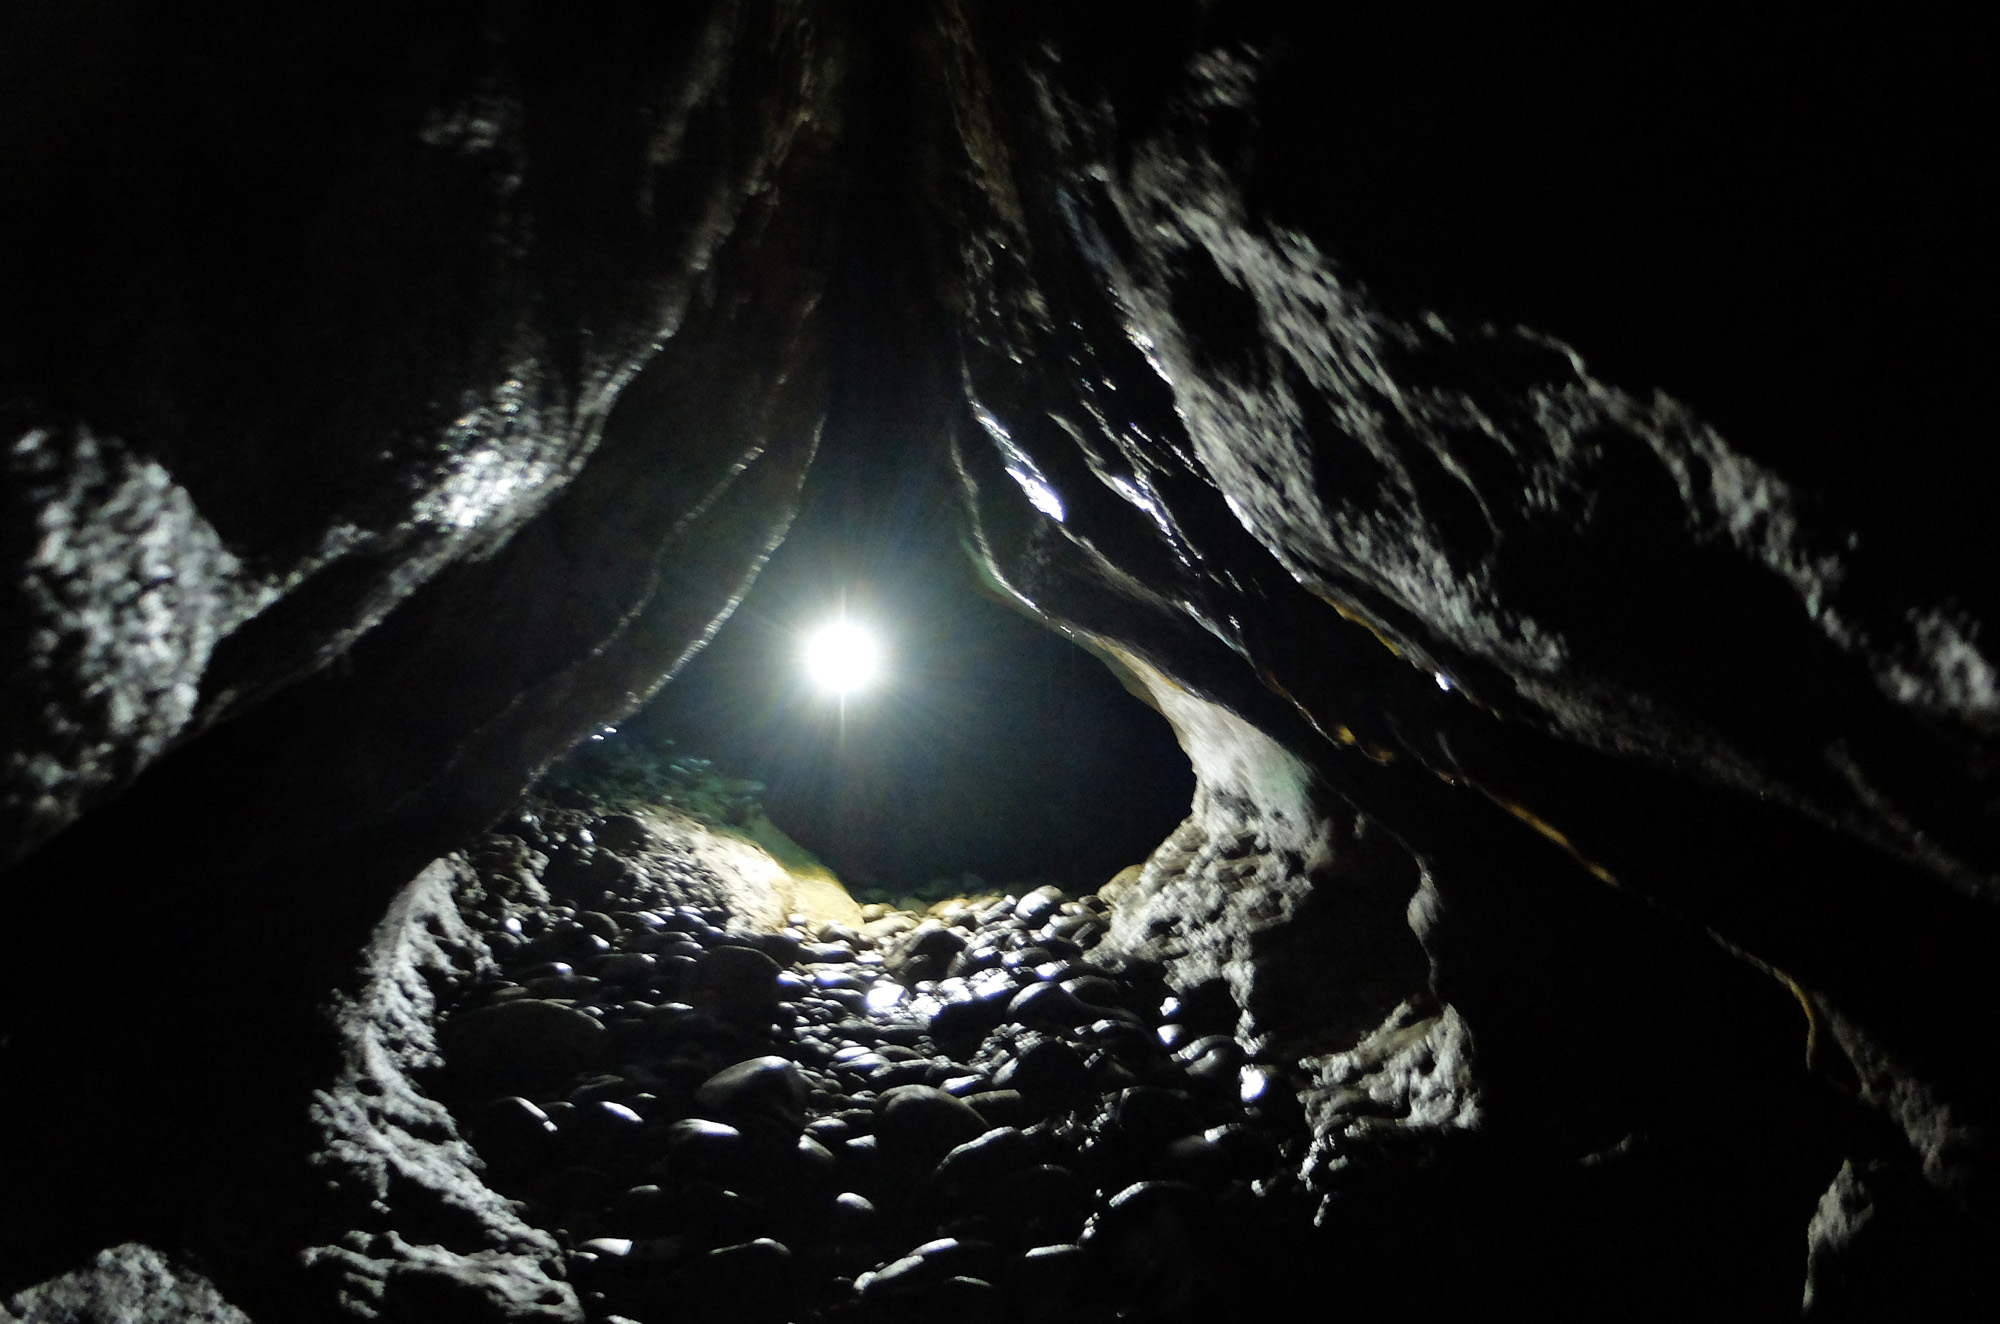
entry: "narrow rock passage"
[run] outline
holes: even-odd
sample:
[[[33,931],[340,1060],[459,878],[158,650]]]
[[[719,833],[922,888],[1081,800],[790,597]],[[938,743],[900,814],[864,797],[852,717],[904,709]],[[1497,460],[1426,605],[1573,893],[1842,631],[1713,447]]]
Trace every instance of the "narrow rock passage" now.
[[[1105,903],[1042,886],[1019,896],[960,898],[919,913],[866,906],[860,928],[794,913],[779,931],[747,927],[722,904],[688,904],[689,884],[655,854],[649,866],[593,846],[586,813],[523,813],[481,874],[513,873],[515,896],[472,907],[504,974],[469,989],[443,1013],[444,1093],[498,1188],[564,1247],[569,1275],[591,1320],[890,1321],[1252,1318],[1268,1309],[1255,1285],[1282,1282],[1268,1267],[1310,1230],[1310,1204],[1296,1177],[1308,1138],[1295,1096],[1277,1067],[1248,1061],[1233,1036],[1239,1012],[1219,984],[1173,996],[1155,968],[1094,963]]]

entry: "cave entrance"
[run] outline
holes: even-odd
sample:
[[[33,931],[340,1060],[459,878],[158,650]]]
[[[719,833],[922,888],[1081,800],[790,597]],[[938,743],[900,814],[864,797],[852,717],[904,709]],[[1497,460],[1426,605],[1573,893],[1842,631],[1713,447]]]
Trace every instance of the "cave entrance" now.
[[[691,769],[760,800],[771,821],[827,865],[860,901],[906,902],[988,889],[1023,894],[1042,882],[1089,893],[1126,866],[1141,863],[1189,812],[1194,774],[1164,717],[1127,693],[1110,670],[1080,647],[982,588],[962,539],[961,501],[945,444],[942,399],[887,335],[846,337],[825,431],[799,518],[736,612],[651,704],[581,755],[586,763]],[[806,634],[842,612],[875,632],[884,651],[882,676],[863,689],[836,698],[815,687],[801,662]]]
[[[875,67],[892,40],[861,54],[846,150],[851,179],[820,317],[829,376],[827,413],[797,519],[737,610],[650,704],[581,757],[635,758],[640,764],[706,759],[719,776],[758,783],[769,819],[832,869],[861,901],[898,902],[980,890],[1025,892],[1040,882],[1086,893],[1149,855],[1189,813],[1195,777],[1165,718],[1132,696],[1102,662],[983,586],[963,545],[964,491],[947,440],[966,410],[951,319],[937,306],[938,279],[926,264],[908,80],[896,67]],[[843,612],[872,626],[886,653],[882,681],[837,703],[814,690],[799,664],[804,632]]]

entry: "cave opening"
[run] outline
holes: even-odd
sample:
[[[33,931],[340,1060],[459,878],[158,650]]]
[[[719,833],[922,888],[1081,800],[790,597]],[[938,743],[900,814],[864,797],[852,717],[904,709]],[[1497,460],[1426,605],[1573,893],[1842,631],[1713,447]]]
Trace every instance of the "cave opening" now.
[[[833,869],[863,900],[938,899],[958,888],[1024,892],[1043,882],[1084,893],[1148,856],[1188,814],[1195,778],[1166,721],[1102,662],[977,570],[965,484],[953,465],[951,436],[966,424],[920,191],[917,90],[908,67],[919,10],[887,5],[856,20],[869,38],[854,51],[844,159],[849,175],[821,317],[827,326],[828,404],[796,519],[738,607],[654,699],[584,757],[644,749],[652,756],[708,759],[718,776],[759,782],[770,819]],[[808,629],[841,612],[871,623],[888,657],[882,684],[831,705],[802,680],[797,654]]]

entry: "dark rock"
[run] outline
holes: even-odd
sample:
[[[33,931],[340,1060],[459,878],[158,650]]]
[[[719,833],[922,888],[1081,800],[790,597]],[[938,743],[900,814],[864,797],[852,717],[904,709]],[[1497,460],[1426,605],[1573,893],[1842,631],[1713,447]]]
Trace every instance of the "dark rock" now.
[[[549,1096],[563,1083],[597,1061],[605,1041],[605,1027],[593,1017],[553,1002],[522,998],[456,1014],[440,1030],[440,1042],[452,1080],[458,1088],[470,1094],[491,1096],[510,1093]]]
[[[1072,1241],[1082,1232],[1089,1211],[1090,1191],[1082,1179],[1070,1168],[1052,1164],[1039,1164],[998,1179],[989,1187],[972,1192],[969,1198],[971,1206],[987,1216],[1019,1246]]]
[[[921,1164],[933,1164],[955,1147],[978,1137],[987,1130],[987,1124],[979,1112],[962,1100],[930,1086],[912,1084],[885,1090],[875,1130],[888,1154],[908,1157]]]
[[[989,1089],[966,1096],[966,1102],[992,1127],[1023,1127],[1034,1120],[1040,1114],[1018,1089]]]
[[[1142,1146],[1157,1147],[1175,1139],[1193,1134],[1203,1129],[1201,1115],[1187,1095],[1181,1091],[1150,1086],[1136,1086],[1120,1092],[1111,1113],[1112,1121],[1123,1134]]]
[[[951,1199],[961,1199],[968,1191],[993,1184],[1009,1174],[1036,1164],[1036,1148],[1018,1128],[1007,1126],[993,1129],[952,1149],[938,1165],[932,1179],[941,1192]]]
[[[658,976],[658,965],[654,956],[636,952],[613,952],[592,958],[586,962],[583,973],[605,983],[626,986],[649,986]]]
[[[1164,1303],[1182,1299],[1204,1265],[1201,1254],[1205,1241],[1205,1217],[1213,1202],[1197,1185],[1174,1181],[1144,1181],[1123,1189],[1111,1198],[1104,1210],[1090,1218],[1079,1243],[1099,1258],[1112,1282],[1140,1300]]]
[[[770,957],[782,967],[794,964],[803,958],[803,947],[798,935],[786,932],[770,932],[753,934],[739,940]]]
[[[470,1137],[482,1160],[500,1181],[513,1182],[536,1173],[559,1159],[561,1152],[557,1128],[544,1111],[525,1099],[517,1096],[491,1100],[474,1114]]]
[[[932,1015],[928,1024],[928,1032],[940,1046],[953,1053],[969,1052],[1006,1019],[1015,991],[1010,983],[988,987],[984,992],[947,1003]]]
[[[1050,1030],[1067,1030],[1093,1021],[1101,1015],[1100,1009],[1086,1005],[1058,984],[1040,982],[1023,989],[1008,1003],[1007,1020],[1030,1028]]]
[[[713,1181],[728,1186],[740,1181],[749,1170],[751,1161],[748,1145],[742,1132],[733,1126],[698,1118],[671,1121],[657,1131],[654,1140],[662,1155],[660,1171],[677,1179]]]
[[[1014,1264],[1009,1276],[1025,1306],[1029,1319],[1048,1320],[1060,1318],[1089,1299],[1089,1255],[1075,1243],[1031,1247]]]
[[[732,1118],[770,1119],[796,1129],[802,1127],[806,1117],[809,1088],[796,1063],[788,1059],[768,1054],[737,1063],[714,1074],[699,1087],[694,1098],[701,1107]]]
[[[778,1002],[777,978],[781,968],[771,957],[750,947],[722,945],[704,951],[684,987],[690,1000],[713,1011],[719,1017],[746,1021],[767,1015]]]
[[[1015,918],[1030,928],[1038,926],[1061,906],[1065,899],[1061,889],[1047,885],[1032,890],[1017,901],[1013,911]]]
[[[1043,1038],[1030,1043],[994,1074],[994,1083],[998,1088],[1017,1090],[1027,1095],[1067,1096],[1077,1093],[1087,1085],[1087,1071],[1081,1055],[1065,1041],[1053,1038]]]

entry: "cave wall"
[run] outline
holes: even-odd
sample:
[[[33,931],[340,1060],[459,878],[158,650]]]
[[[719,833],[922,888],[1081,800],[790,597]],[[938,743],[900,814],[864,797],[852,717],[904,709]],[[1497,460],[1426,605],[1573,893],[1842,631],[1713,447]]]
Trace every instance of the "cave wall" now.
[[[1871,318],[1910,328],[1911,344],[1989,343],[1944,285],[1992,276],[1978,257],[1900,282],[1898,241],[1935,243],[1992,198],[1937,146],[1938,191],[1914,203],[1889,128],[1836,162],[1797,149],[1803,118],[1899,115],[1900,133],[1955,144],[1965,76],[1921,34],[1874,52],[1855,32],[1713,34],[1696,25],[1560,33],[1192,5],[1122,14],[948,6],[922,44],[935,106],[937,255],[958,316],[970,417],[957,444],[989,566],[1062,628],[1125,648],[1180,687],[1257,723],[1421,863],[1425,889],[1411,910],[1433,964],[1430,992],[1465,1015],[1479,1054],[1488,1123],[1588,1157],[1638,1119],[1669,1150],[1761,1130],[1792,1148],[1783,1171],[1737,1181],[1787,1191],[1755,1235],[1777,1254],[1777,1226],[1805,1219],[1845,1151],[1913,1175],[1957,1223],[1991,1237],[1992,1066],[1964,1049],[1994,1014],[1993,668],[1982,635],[1992,547],[1973,516],[1941,530],[1976,460],[1957,438],[1971,405],[1935,374],[1914,401],[1893,376],[1909,343],[1870,361],[1850,343]],[[1235,863],[1187,859],[1174,841],[1148,867],[1157,909],[1120,920],[1125,932],[1171,926],[1196,873],[1218,895],[1242,886]],[[1647,1102],[1683,1071],[1731,1076],[1756,1109],[1727,1100],[1677,1140]],[[1825,270],[1792,253],[1838,252],[1852,274],[1842,328],[1823,324]],[[1588,1070],[1625,1097],[1551,1117],[1571,1069]],[[1272,843],[1256,797],[1205,831]],[[1762,343],[1700,317],[1753,302]],[[1810,183],[1852,205],[1814,215],[1793,200]],[[1880,80],[1860,107],[1847,75],[1861,66]],[[1639,266],[1671,260],[1681,292]],[[1958,75],[1926,102],[1908,84]]]
[[[833,233],[845,37],[816,5],[612,5],[563,10],[446,6],[415,21],[399,7],[180,22],[130,6],[15,6],[6,18],[8,223],[1,400],[10,417],[4,614],[7,904],[17,942],[5,976],[6,1123],[39,1137],[4,1156],[9,1290],[133,1239],[226,1248],[238,1276],[301,1244],[315,1183],[305,1105],[340,1060],[320,1007],[408,878],[505,811],[548,762],[640,704],[728,612],[788,524],[815,441],[824,388],[816,311]],[[76,986],[60,935],[81,926],[113,977]],[[161,1082],[136,1112],[116,1079]]]

